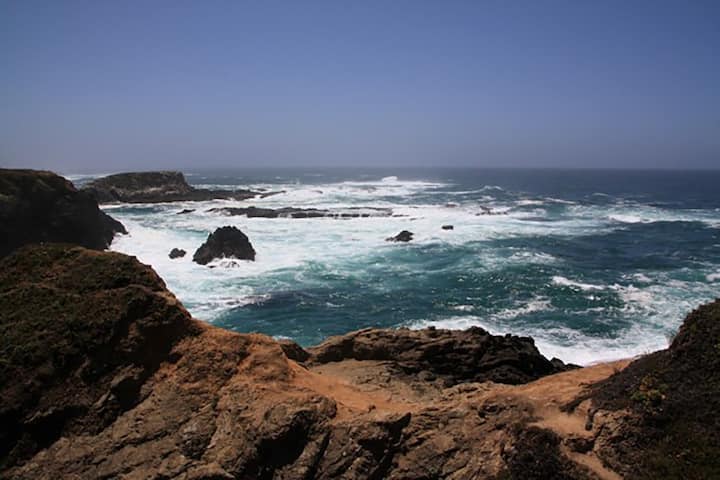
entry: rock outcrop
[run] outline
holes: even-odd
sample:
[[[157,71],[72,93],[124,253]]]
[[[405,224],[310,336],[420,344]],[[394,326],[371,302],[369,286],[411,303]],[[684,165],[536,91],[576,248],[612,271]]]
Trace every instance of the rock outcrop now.
[[[12,480],[51,478],[349,480],[374,479],[578,479],[645,478],[716,478],[720,301],[691,313],[670,349],[627,362],[573,369],[519,385],[467,381],[488,378],[521,351],[536,356],[533,345],[519,337],[492,337],[485,332],[401,331],[367,330],[336,338],[308,351],[289,341],[278,342],[264,335],[231,333],[193,319],[150,268],[125,255],[57,245],[25,246],[0,261],[0,478]],[[514,376],[500,375],[499,379],[539,376],[510,361]],[[544,368],[560,368],[547,360],[536,363]],[[446,371],[453,360],[459,373]]]
[[[222,207],[209,209],[208,212],[218,213],[229,216],[245,216],[249,218],[329,218],[342,219],[376,217],[387,217],[392,216],[392,209],[369,207],[351,207],[341,210],[333,210],[310,208],[302,208],[286,207],[277,209],[265,208],[260,208],[253,206],[248,207]]]
[[[184,257],[186,255],[186,251],[182,249],[177,248],[173,248],[169,253],[169,255],[168,255],[170,259],[175,259]]]
[[[361,361],[367,360],[392,362],[397,369],[406,375],[418,375],[441,379],[447,387],[460,383],[493,381],[497,383],[516,384],[526,383],[544,376],[566,370],[566,366],[557,359],[554,363],[539,353],[532,338],[509,335],[496,337],[478,326],[465,330],[445,330],[430,328],[421,330],[401,329],[366,329],[340,336],[332,337],[321,344],[308,350],[311,363],[337,362],[350,359]]]
[[[14,170],[0,169],[0,257],[4,256],[20,246],[31,243],[54,242],[75,244],[94,249],[104,249],[108,247],[116,233],[127,233],[122,224],[100,210],[95,200],[86,193],[75,189],[71,182],[51,172],[31,170]]]
[[[408,242],[412,240],[414,235],[411,231],[403,230],[395,236],[386,238],[386,241],[395,242]]]
[[[27,247],[4,259],[0,265],[0,297],[3,307],[0,317],[0,476],[7,479],[48,478],[304,479],[441,478],[446,479],[493,478],[541,460],[547,469],[559,465],[574,478],[592,478],[586,467],[569,460],[556,445],[537,446],[540,457],[512,454],[514,445],[536,445],[523,425],[536,418],[533,404],[509,390],[495,390],[494,384],[466,383],[423,391],[410,382],[385,377],[387,362],[350,360],[306,367],[287,357],[304,358],[303,349],[256,334],[244,335],[218,329],[193,319],[150,268],[123,254],[49,245]],[[343,368],[341,377],[329,371]]]
[[[201,265],[205,265],[216,259],[227,258],[231,258],[254,261],[256,253],[247,236],[241,231],[235,227],[231,226],[227,226],[216,229],[213,233],[209,235],[205,243],[198,248],[193,257],[193,261]]]
[[[573,407],[583,400],[590,399],[593,407],[589,412],[588,423],[594,424],[599,433],[594,441],[595,448],[604,462],[627,479],[676,478],[700,479],[720,478],[720,339],[720,299],[695,310],[689,314],[668,349],[643,356],[610,378],[593,386],[589,393],[578,398],[571,406]]]
[[[137,172],[116,174],[94,180],[84,186],[83,190],[92,194],[99,203],[157,203],[181,201],[202,201],[220,199],[228,199],[241,200],[256,197],[260,193],[248,190],[217,190],[197,189],[188,184],[182,172],[170,171],[160,171],[156,172]]]

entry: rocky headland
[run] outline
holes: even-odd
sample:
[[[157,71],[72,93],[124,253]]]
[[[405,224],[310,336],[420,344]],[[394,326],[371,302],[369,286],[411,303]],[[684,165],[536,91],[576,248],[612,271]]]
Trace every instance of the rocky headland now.
[[[20,170],[0,169],[0,257],[4,256],[20,246],[31,243],[54,242],[75,244],[94,249],[104,249],[108,247],[116,233],[127,233],[122,224],[100,210],[92,196],[83,191],[77,191],[71,182],[51,172],[32,170]]]
[[[161,171],[157,172],[136,172],[116,174],[94,180],[83,186],[82,190],[92,194],[98,203],[159,203],[181,201],[203,201],[221,199],[243,200],[261,195],[261,193],[243,189],[231,190],[216,190],[200,189],[190,186],[181,172],[173,171]]]
[[[219,329],[192,318],[152,269],[125,255],[59,245],[26,246],[1,261],[0,271],[0,477],[9,479],[52,478],[307,479],[629,478],[713,478],[720,470],[717,421],[720,330],[720,301],[703,307],[690,314],[669,349],[635,360],[575,369],[542,357],[529,337],[493,336],[478,328],[462,332],[438,330],[365,330],[330,339],[313,349],[255,334],[240,334]]]
[[[720,300],[691,311],[668,349],[630,360],[581,368],[542,356],[530,337],[496,336],[476,327],[463,331],[366,329],[331,338],[312,348],[258,334],[240,334],[217,328],[193,318],[151,268],[126,255],[101,251],[123,227],[99,210],[94,199],[57,175],[48,172],[0,171],[0,209],[4,259],[0,259],[0,479],[266,479],[271,480],[354,479],[704,479],[720,477]],[[226,234],[233,250],[248,239],[239,230],[225,229],[216,245],[222,253]],[[232,250],[231,257],[248,254]]]

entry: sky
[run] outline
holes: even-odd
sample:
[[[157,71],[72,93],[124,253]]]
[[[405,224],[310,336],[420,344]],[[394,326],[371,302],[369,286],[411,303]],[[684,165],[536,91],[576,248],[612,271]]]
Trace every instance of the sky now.
[[[0,3],[0,166],[50,169],[60,172],[101,172],[171,168],[301,166],[414,166],[637,168],[720,168],[720,1],[557,1],[309,1],[73,1],[5,0]]]

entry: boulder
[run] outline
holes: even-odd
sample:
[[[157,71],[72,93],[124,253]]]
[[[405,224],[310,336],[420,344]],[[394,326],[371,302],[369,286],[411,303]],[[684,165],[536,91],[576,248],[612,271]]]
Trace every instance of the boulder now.
[[[116,174],[94,180],[85,185],[82,189],[93,195],[99,203],[153,203],[183,201],[202,201],[218,199],[228,199],[241,200],[254,197],[260,193],[247,190],[215,190],[197,189],[188,184],[183,174],[176,171],[156,171],[152,172],[133,172]]]
[[[170,259],[182,258],[186,255],[186,251],[182,249],[174,248],[173,248],[168,255]]]
[[[393,237],[390,237],[386,238],[386,241],[395,242],[408,242],[412,240],[414,235],[411,231],[404,230],[400,232],[400,233]]]
[[[441,228],[444,230],[453,230],[454,228],[454,226],[452,225],[443,225]]]
[[[241,231],[233,226],[225,226],[214,230],[216,231],[209,235],[206,241],[195,253],[193,257],[193,261],[204,266],[215,259],[226,258],[231,258],[254,261],[256,253],[247,236]]]
[[[48,171],[0,169],[0,257],[4,256],[20,246],[31,243],[52,242],[75,244],[94,249],[104,249],[108,247],[117,233],[127,233],[123,225],[99,209],[97,203],[91,195],[75,189],[71,182],[62,177]]]

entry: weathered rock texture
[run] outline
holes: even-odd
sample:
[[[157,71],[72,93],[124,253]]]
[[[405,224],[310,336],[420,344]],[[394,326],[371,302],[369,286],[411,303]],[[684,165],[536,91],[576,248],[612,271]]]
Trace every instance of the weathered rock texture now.
[[[516,384],[526,383],[547,375],[568,369],[560,361],[552,362],[540,354],[531,338],[510,335],[494,336],[478,326],[463,331],[431,329],[418,330],[402,329],[392,330],[371,328],[331,338],[316,347],[308,349],[312,363],[336,362],[349,359],[360,360],[392,361],[405,374],[414,375],[421,374],[443,379],[448,387],[459,383],[492,381],[497,383]]]
[[[507,359],[507,345],[520,340],[518,352],[532,350],[516,336],[492,340],[478,330],[457,336],[443,331],[398,332],[399,341],[391,340],[392,332],[372,330],[351,334],[350,348],[335,338],[309,352],[288,341],[279,343],[266,336],[225,331],[194,320],[149,267],[121,254],[54,245],[24,247],[0,262],[0,479],[96,478],[101,479],[417,479],[618,479],[615,469],[631,478],[716,478],[716,443],[718,303],[692,313],[670,350],[638,360],[622,371],[627,362],[574,369],[520,385],[463,381],[475,377],[466,367],[485,373],[498,366],[487,349],[472,345],[498,341],[499,356]],[[671,470],[667,463],[646,462],[645,453],[654,457],[657,445],[666,445],[669,463],[683,462],[683,470]],[[463,378],[429,366],[446,355],[455,359]],[[663,382],[677,382],[660,389],[659,403],[642,379],[649,374]],[[471,366],[464,365],[473,352],[483,352]],[[411,347],[425,353],[416,356],[403,350]],[[666,420],[653,421],[659,407]],[[683,457],[682,450],[702,448]],[[629,401],[616,395],[627,390]],[[595,420],[586,429],[587,414]],[[573,411],[560,410],[572,402]],[[385,347],[369,346],[372,339]]]
[[[103,249],[108,247],[116,233],[126,233],[122,224],[100,210],[95,200],[85,192],[78,192],[69,181],[51,172],[30,170],[14,170],[0,169],[0,257],[25,244],[45,242],[57,242],[75,244],[95,249]]]
[[[219,199],[230,199],[241,200],[254,197],[260,193],[247,190],[215,190],[197,189],[188,184],[181,172],[171,171],[160,171],[158,172],[137,172],[116,174],[94,180],[84,186],[83,190],[92,194],[99,203],[113,203],[117,202],[130,203],[155,203],[181,201],[199,201]]]
[[[227,258],[231,258],[254,261],[256,253],[247,236],[241,231],[235,227],[231,226],[227,226],[216,229],[213,233],[209,235],[205,243],[198,248],[193,257],[193,261],[199,264],[205,265],[216,259]]]
[[[215,328],[193,319],[149,267],[121,254],[55,246],[24,248],[0,262],[0,444],[0,477],[10,479],[78,478],[169,479],[347,479],[510,478],[527,465],[543,464],[545,469],[524,478],[540,478],[557,464],[572,478],[595,478],[589,469],[563,455],[558,443],[547,446],[526,438],[527,422],[537,417],[533,395],[516,393],[512,387],[488,383],[462,383],[448,389],[438,384],[425,392],[410,379],[397,381],[384,375],[390,362],[345,360],[308,368],[286,356],[303,357],[303,350],[260,335],[243,335]],[[517,453],[514,445],[535,444],[537,451]],[[564,382],[580,384],[573,376]],[[560,375],[577,375],[575,370]]]

